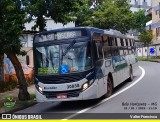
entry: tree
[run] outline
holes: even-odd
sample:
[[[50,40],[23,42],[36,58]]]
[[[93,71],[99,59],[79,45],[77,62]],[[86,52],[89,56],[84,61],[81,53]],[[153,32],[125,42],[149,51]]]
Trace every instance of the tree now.
[[[146,30],[140,33],[142,34],[139,35],[139,39],[143,42],[145,46],[148,46],[152,39],[152,32],[150,31],[146,31]]]
[[[93,17],[93,12],[96,11],[98,6],[102,4],[104,0],[83,0],[83,2],[82,7],[81,5],[78,12],[75,12],[74,10],[73,15],[74,16],[76,17],[75,21],[75,25],[78,26],[89,26],[91,25],[91,21],[93,20],[91,20],[94,16]]]
[[[151,18],[147,16],[145,16],[145,10],[140,10],[138,11],[133,13],[133,19],[134,23],[133,21],[133,27],[132,28],[137,30],[139,32],[143,32],[147,29],[145,29],[146,27],[146,23],[150,20],[151,20]]]
[[[102,0],[96,4],[93,8],[91,6],[87,6],[91,8],[89,8],[84,10],[89,10],[90,14],[85,14],[86,11],[83,12],[82,14],[80,13],[76,21],[78,21],[82,19],[83,18],[84,22],[81,22],[81,25],[84,25],[97,27],[103,29],[110,29],[110,28],[118,30],[122,32],[123,33],[125,33],[132,28],[133,21],[133,14],[130,9],[130,5],[128,4],[127,0]],[[84,15],[86,17],[83,17]],[[85,7],[87,7],[86,5]]]
[[[70,21],[73,21],[75,19],[72,13],[74,12],[78,12],[81,5],[82,7],[83,3],[83,0],[63,0],[65,1],[59,0],[25,0],[24,2],[25,8],[28,14],[28,20],[30,20],[31,21],[34,16],[36,19],[36,23],[33,28],[35,30],[37,28],[39,28],[40,31],[43,31],[45,29],[46,23],[46,18],[48,17],[53,19],[56,23],[59,22],[65,24]]]
[[[0,82],[3,82],[4,84],[4,67],[3,64],[4,66],[3,58],[4,58],[2,53],[1,55],[0,53]]]
[[[0,3],[0,42],[0,53],[2,54],[6,53],[9,58],[14,66],[19,83],[19,94],[18,96],[20,100],[26,100],[30,99],[30,96],[27,90],[27,84],[25,80],[24,73],[22,69],[21,65],[16,55],[22,54],[23,53],[21,50],[22,45],[21,45],[19,37],[22,33],[22,31],[24,27],[24,23],[25,13],[23,9],[21,9],[21,0],[1,0]]]
[[[87,25],[91,22],[88,22],[89,18],[92,16],[93,12],[93,8],[91,8],[92,4],[92,1],[88,0],[84,0],[83,2],[83,6],[81,6],[79,11],[77,12],[73,12],[73,16],[75,16],[76,17],[75,22],[76,27],[77,26],[82,26]]]
[[[19,84],[19,94],[18,96],[20,100],[26,100],[30,99],[30,96],[27,89],[27,85],[22,68],[22,67],[16,55],[21,55],[26,53],[20,50],[22,46],[19,38],[20,36],[23,32],[24,27],[24,23],[32,21],[33,17],[37,18],[36,19],[36,23],[33,29],[39,28],[40,32],[41,31],[45,30],[46,22],[45,18],[47,17],[51,17],[55,22],[60,22],[64,24],[70,21],[74,20],[72,13],[74,11],[78,11],[80,7],[83,3],[81,0],[77,1],[78,0],[67,0],[63,1],[59,0],[9,0],[1,0],[0,3],[0,50],[0,54],[6,53],[9,58],[14,66],[18,80]]]

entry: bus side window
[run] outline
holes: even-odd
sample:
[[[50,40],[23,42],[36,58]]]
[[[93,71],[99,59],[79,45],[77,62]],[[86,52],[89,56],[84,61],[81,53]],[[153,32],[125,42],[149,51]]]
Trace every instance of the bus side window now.
[[[119,51],[117,46],[113,46],[111,47],[112,55],[113,56],[118,56],[119,55]]]
[[[124,53],[122,49],[120,49],[119,52],[120,55],[124,55]]]
[[[117,38],[117,46],[121,46],[120,39],[121,38]]]
[[[99,59],[102,59],[103,57],[103,51],[102,42],[100,42],[98,47],[99,55]]]
[[[116,37],[115,40],[115,46],[118,46],[117,39]]]
[[[129,40],[125,39],[126,43],[126,46],[128,46],[128,41]]]
[[[124,46],[124,42],[122,38],[120,40],[121,46]]]
[[[112,37],[108,37],[108,45],[111,46],[113,45],[113,38]]]
[[[109,41],[110,37],[106,36],[108,35],[103,35],[102,40],[103,38],[103,46],[104,58],[110,57],[111,55],[111,49],[109,45],[111,44]]]
[[[93,38],[94,43],[95,47],[94,45],[95,49],[94,47],[95,51],[96,54],[94,55],[96,56],[96,60],[101,59],[103,58],[103,53],[102,46],[103,48],[102,43],[102,38],[100,33],[94,33],[92,38]],[[97,58],[98,58],[99,59],[97,59]]]
[[[132,42],[131,40],[132,43],[132,46],[134,46],[134,40],[132,38]]]
[[[135,46],[135,40],[133,40],[133,46]]]
[[[129,38],[130,46],[132,46],[131,38],[130,40]]]
[[[98,54],[98,58],[101,59],[103,58],[103,50],[102,43],[103,42],[100,41],[96,42],[96,43]]]

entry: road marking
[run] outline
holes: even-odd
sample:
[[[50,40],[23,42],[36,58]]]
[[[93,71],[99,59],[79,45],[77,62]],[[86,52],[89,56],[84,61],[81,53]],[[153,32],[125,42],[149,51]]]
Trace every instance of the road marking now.
[[[61,120],[67,120],[72,118],[78,115],[79,114],[83,113],[91,109],[96,107],[105,102],[113,98],[127,90],[132,87],[136,84],[143,78],[145,74],[145,70],[141,67],[139,65],[140,70],[141,68],[142,73],[140,77],[134,82],[125,88],[118,92],[114,94],[108,98],[107,98],[103,100],[99,103],[98,104],[91,107],[89,107],[85,109],[83,109],[74,114],[71,115]]]

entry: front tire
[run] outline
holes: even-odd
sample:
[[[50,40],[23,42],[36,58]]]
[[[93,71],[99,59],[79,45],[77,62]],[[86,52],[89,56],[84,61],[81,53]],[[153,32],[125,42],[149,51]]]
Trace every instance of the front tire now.
[[[110,77],[108,77],[107,82],[107,93],[105,95],[106,98],[111,96],[113,92],[113,83]]]

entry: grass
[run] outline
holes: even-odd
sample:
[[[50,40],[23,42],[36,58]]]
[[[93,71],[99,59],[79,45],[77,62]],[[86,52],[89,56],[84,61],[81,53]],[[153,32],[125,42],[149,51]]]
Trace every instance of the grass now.
[[[30,94],[31,99],[27,101],[19,101],[18,98],[19,97],[13,98],[16,99],[16,103],[14,107],[12,108],[6,108],[4,105],[5,100],[0,99],[0,113],[5,113],[9,112],[10,113],[11,112],[12,113],[19,110],[24,109],[32,105],[36,104],[35,98],[35,94]]]
[[[159,62],[160,64],[160,57],[151,57],[153,58],[149,57],[148,58],[146,57],[138,57],[138,60],[141,61],[146,61]]]

